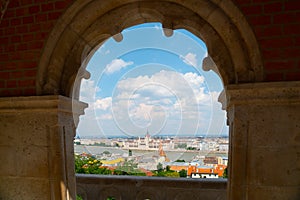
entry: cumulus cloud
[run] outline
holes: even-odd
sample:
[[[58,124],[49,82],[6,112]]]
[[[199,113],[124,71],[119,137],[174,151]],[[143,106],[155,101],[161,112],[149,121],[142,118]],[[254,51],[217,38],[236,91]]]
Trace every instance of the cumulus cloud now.
[[[89,80],[83,79],[81,83],[80,92],[80,100],[87,103],[95,101],[93,100],[97,92],[101,90],[100,89],[97,85],[96,87],[94,80]]]
[[[147,75],[124,79],[119,81],[114,92],[112,107],[114,114],[114,118],[120,125],[122,120],[126,119],[134,124],[140,126],[154,123],[155,120],[161,123],[170,120],[169,126],[174,126],[174,122],[178,126],[183,121],[189,120],[189,123],[195,126],[199,120],[202,111],[198,109],[200,104],[206,105],[210,103],[210,97],[208,92],[205,92],[204,85],[205,80],[203,76],[190,72],[182,74],[184,73],[162,70],[152,75]],[[129,126],[128,123],[123,126]]]
[[[133,62],[131,61],[127,62],[121,59],[115,59],[110,62],[112,63],[107,64],[105,69],[105,73],[108,74],[113,74],[113,73],[121,70],[121,69],[133,64]]]
[[[198,61],[197,60],[196,54],[192,53],[189,53],[184,56],[181,55],[180,57],[183,61],[185,63],[194,67],[195,67],[199,66],[197,64]]]
[[[95,109],[106,110],[111,107],[112,99],[111,97],[105,97],[107,98],[103,98],[97,99],[95,103],[94,102],[94,107]]]
[[[210,113],[210,117],[208,129],[207,133],[210,134],[216,134],[221,133],[224,128],[226,129],[228,128],[225,123],[226,113],[223,109],[222,111],[222,106],[220,102],[218,102],[218,98],[220,94],[220,92],[218,92],[212,91],[214,92],[210,92],[211,100],[211,106],[209,112],[206,113]]]
[[[117,86],[117,90],[120,97],[124,98],[128,98],[134,94],[140,96],[142,95],[150,97],[164,98],[176,95],[182,94],[182,96],[189,96],[194,95],[193,91],[203,92],[203,90],[200,91],[199,89],[203,88],[204,77],[199,75],[195,73],[191,73],[191,72],[184,74],[172,71],[161,70],[160,72],[156,73],[151,76],[140,76],[133,78],[129,78],[122,80],[120,80]]]
[[[191,72],[184,73],[162,70],[154,74],[132,77],[120,80],[116,86],[114,93],[111,97],[99,98],[95,99],[94,102],[90,103],[90,108],[93,109],[93,114],[101,127],[106,127],[108,122],[113,122],[121,131],[130,135],[135,135],[140,134],[143,129],[147,127],[152,127],[151,130],[158,132],[166,130],[171,131],[176,131],[181,134],[187,133],[192,134],[200,131],[202,133],[210,129],[213,132],[219,131],[223,125],[211,129],[211,121],[216,121],[221,122],[224,118],[224,113],[221,109],[221,105],[217,101],[220,92],[210,92],[205,89],[205,78],[199,74]],[[84,83],[90,88],[94,88],[94,82]]]
[[[111,113],[102,113],[104,114],[100,114],[95,118],[98,120],[113,120],[113,117]]]

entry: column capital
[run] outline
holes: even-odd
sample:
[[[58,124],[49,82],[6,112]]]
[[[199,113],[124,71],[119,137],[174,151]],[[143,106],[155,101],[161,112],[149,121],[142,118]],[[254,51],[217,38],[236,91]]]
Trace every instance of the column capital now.
[[[4,97],[0,98],[0,112],[4,113],[23,112],[57,112],[61,112],[68,113],[76,115],[80,115],[84,114],[84,110],[87,106],[87,104],[70,98],[58,95],[52,95],[50,96],[40,96],[18,97]]]
[[[224,108],[229,108],[235,105],[277,105],[296,104],[300,104],[300,81],[294,81],[292,82],[280,82],[258,83],[253,83],[228,85],[224,88],[226,92],[221,94],[219,100],[222,104]]]

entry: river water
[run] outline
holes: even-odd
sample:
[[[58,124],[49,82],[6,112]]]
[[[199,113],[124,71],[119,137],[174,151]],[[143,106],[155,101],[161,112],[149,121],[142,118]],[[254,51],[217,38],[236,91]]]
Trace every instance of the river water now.
[[[198,155],[201,156],[216,156],[227,157],[227,153],[208,152],[192,151],[194,152],[186,151],[165,151],[166,154],[170,161],[174,161],[178,159],[184,160],[187,162],[191,162],[194,157]],[[111,153],[115,154],[126,155],[128,154],[128,150],[124,150],[120,148],[112,147],[91,146],[79,145],[75,145],[74,148],[75,153],[80,154],[86,152],[84,153],[89,153],[93,155],[99,155],[105,151],[109,151]],[[158,151],[137,150],[132,150],[132,154],[138,156],[144,155],[146,157],[150,157],[154,155],[158,155]]]

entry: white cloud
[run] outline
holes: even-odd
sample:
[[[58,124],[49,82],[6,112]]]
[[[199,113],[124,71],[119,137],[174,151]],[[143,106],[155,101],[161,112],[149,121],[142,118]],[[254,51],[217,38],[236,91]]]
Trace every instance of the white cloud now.
[[[183,75],[183,76],[186,81],[191,85],[191,87],[195,88],[195,87],[197,88],[203,84],[205,80],[205,78],[204,77],[197,74],[195,73],[189,72]]]
[[[151,120],[150,113],[153,108],[153,105],[145,104],[146,103],[142,103],[138,104],[139,105],[133,107],[133,108],[129,110],[129,117],[137,119],[150,120]]]
[[[106,110],[111,107],[112,102],[112,98],[111,97],[107,97],[102,99],[97,99],[95,103],[94,102],[94,107],[95,109]]]
[[[112,128],[108,126],[116,126],[119,130],[130,135],[138,135],[147,127],[152,127],[151,130],[162,131],[167,130],[169,134],[173,131],[182,134],[192,134],[199,131],[202,133],[209,131],[213,133],[220,131],[223,126],[222,121],[225,115],[217,101],[220,92],[209,92],[205,90],[205,78],[199,74],[190,72],[186,73],[181,73],[173,71],[167,71],[163,70],[152,75],[147,75],[124,79],[120,80],[116,86],[113,97],[99,98],[90,104],[90,113],[104,131]],[[93,88],[95,83],[89,82],[87,88]],[[216,126],[214,122],[222,123]]]
[[[97,85],[96,87],[94,80],[89,80],[83,79],[81,83],[80,92],[80,100],[87,103],[95,101],[94,100],[94,98],[97,92],[101,90],[100,89]]]
[[[180,95],[189,96],[193,95],[193,90],[197,91],[203,87],[204,77],[197,74],[189,72],[190,73],[182,74],[177,72],[171,71],[167,71],[163,70],[151,76],[152,77],[146,76],[139,76],[134,78],[130,78],[119,81],[117,88],[118,93],[119,97],[125,98],[129,98],[134,94],[136,95],[147,94],[152,97],[163,98]]]
[[[153,123],[154,120],[161,122],[160,125],[163,126],[165,120],[173,121],[177,121],[176,127],[183,121],[193,120],[192,124],[196,125],[200,117],[202,111],[199,108],[199,104],[210,104],[210,99],[209,94],[204,91],[204,77],[197,74],[189,72],[184,74],[173,71],[167,71],[163,70],[150,76],[141,76],[120,80],[116,87],[115,94],[113,97],[113,109],[115,118],[117,121],[121,121],[125,119],[133,124],[146,126],[146,124]],[[129,126],[128,123],[123,126]]]
[[[113,118],[112,114],[110,113],[102,113],[104,114],[99,114],[98,117],[95,118],[98,120],[112,120]]]
[[[196,56],[197,55],[193,53],[189,53],[184,56],[181,55],[180,57],[183,61],[184,62],[189,65],[196,67],[198,66],[197,63],[198,62]]]
[[[131,61],[127,62],[121,59],[115,59],[111,61],[112,62],[106,65],[105,73],[107,74],[111,74],[115,72],[120,71],[121,69],[133,64],[133,62]]]

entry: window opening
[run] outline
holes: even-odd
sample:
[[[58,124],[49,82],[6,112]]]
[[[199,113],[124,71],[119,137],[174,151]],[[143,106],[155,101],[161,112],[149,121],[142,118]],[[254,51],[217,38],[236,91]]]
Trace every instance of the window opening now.
[[[105,41],[90,60],[87,69],[91,74],[90,79],[81,81],[80,100],[89,104],[84,116],[80,120],[75,141],[75,165],[77,173],[152,176],[195,178],[222,178],[226,168],[228,159],[228,128],[225,123],[226,113],[221,108],[218,97],[223,89],[222,81],[214,71],[203,71],[202,62],[205,57],[209,57],[205,43],[187,30],[164,30],[160,23],[147,23],[125,29],[121,33]]]

